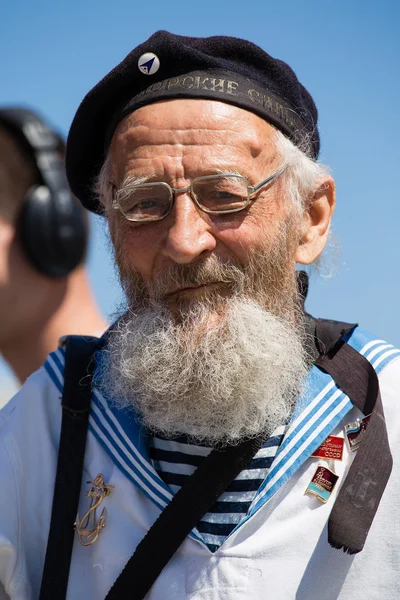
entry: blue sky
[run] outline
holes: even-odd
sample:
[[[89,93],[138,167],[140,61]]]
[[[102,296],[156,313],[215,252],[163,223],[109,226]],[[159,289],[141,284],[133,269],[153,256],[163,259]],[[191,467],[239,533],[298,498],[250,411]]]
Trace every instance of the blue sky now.
[[[313,274],[307,307],[313,315],[355,322],[400,346],[400,320],[398,316],[400,289],[399,262],[400,258],[399,153],[400,118],[397,103],[400,96],[398,26],[400,19],[400,4],[395,1],[344,1],[237,1],[205,0],[195,3],[175,0],[146,2],[73,0],[67,2],[16,0],[3,6],[0,27],[1,80],[0,104],[22,104],[38,110],[65,135],[78,105],[89,89],[131,50],[158,29],[166,29],[175,33],[198,36],[224,34],[247,38],[261,46],[272,55],[289,63],[313,96],[319,109],[322,144],[321,160],[330,165],[337,184],[337,208],[333,227],[336,250],[331,250],[321,274]],[[97,217],[93,221],[89,261],[90,275],[99,304],[106,315],[112,314],[121,296],[110,259],[101,219]],[[7,384],[5,369],[0,364],[0,375]],[[333,264],[334,275],[327,278]]]

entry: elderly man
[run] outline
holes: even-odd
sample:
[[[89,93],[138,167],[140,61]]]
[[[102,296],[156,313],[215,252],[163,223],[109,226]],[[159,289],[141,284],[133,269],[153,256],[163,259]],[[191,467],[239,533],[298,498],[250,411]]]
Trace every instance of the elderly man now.
[[[319,149],[316,106],[289,66],[246,41],[227,37],[191,38],[159,32],[135,49],[85,97],[75,117],[68,140],[67,169],[71,188],[85,206],[106,216],[128,307],[101,341],[73,339],[53,354],[3,412],[1,438],[0,578],[5,599],[65,598],[236,599],[242,598],[321,599],[399,598],[400,586],[393,565],[398,555],[398,535],[391,509],[397,498],[398,468],[391,468],[398,437],[399,351],[352,325],[312,318],[304,312],[305,281],[295,270],[296,263],[312,264],[326,245],[335,199],[334,180],[316,160]]]

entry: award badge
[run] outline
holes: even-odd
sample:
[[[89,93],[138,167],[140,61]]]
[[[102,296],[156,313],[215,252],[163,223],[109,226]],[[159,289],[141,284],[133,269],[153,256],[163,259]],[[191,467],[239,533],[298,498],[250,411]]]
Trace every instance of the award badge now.
[[[315,496],[323,503],[327,502],[335,486],[339,476],[323,465],[318,465],[313,477],[305,490],[305,494],[311,494]]]
[[[90,500],[90,507],[81,520],[77,514],[77,520],[75,524],[75,530],[78,536],[79,542],[84,546],[90,545],[97,541],[101,530],[106,525],[107,511],[105,506],[102,511],[100,517],[97,517],[97,509],[106,497],[110,495],[113,486],[104,482],[103,475],[99,474],[93,481],[88,481],[92,486],[85,494]]]
[[[362,419],[357,419],[354,421],[349,423],[344,426],[344,431],[347,438],[350,449],[353,452],[357,450],[365,434],[368,423],[370,419],[370,414]]]
[[[311,457],[319,458],[327,460],[336,460],[341,461],[343,456],[344,439],[336,436],[329,435],[326,439],[314,452]]]

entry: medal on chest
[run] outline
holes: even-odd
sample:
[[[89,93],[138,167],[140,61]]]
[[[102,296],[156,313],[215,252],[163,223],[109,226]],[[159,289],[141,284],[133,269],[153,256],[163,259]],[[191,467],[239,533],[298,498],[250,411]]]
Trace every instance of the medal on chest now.
[[[81,520],[77,514],[77,520],[75,524],[75,530],[78,536],[78,541],[84,546],[92,545],[98,538],[102,528],[106,526],[107,512],[105,506],[98,518],[97,514],[97,510],[100,506],[105,498],[110,495],[113,486],[104,482],[103,475],[99,474],[93,481],[86,482],[92,484],[90,489],[85,494],[90,500],[89,508]]]
[[[345,425],[344,429],[348,442],[351,451],[353,452],[357,450],[360,445],[365,434],[370,418],[370,414],[362,419],[358,419]]]
[[[339,478],[332,468],[327,467],[331,466],[330,461],[341,461],[343,457],[344,439],[337,436],[329,435],[326,439],[312,454],[310,458],[318,458],[327,461],[328,465],[323,464],[318,465],[310,482],[305,490],[305,494],[310,494],[314,496],[324,504],[328,501]]]
[[[305,493],[316,496],[323,504],[327,502],[336,484],[339,477],[331,470],[323,465],[318,465],[316,470],[311,480],[306,489]]]
[[[343,455],[344,439],[336,436],[329,435],[326,439],[314,452],[311,456],[312,457],[320,458],[328,460],[337,460],[342,461]]]

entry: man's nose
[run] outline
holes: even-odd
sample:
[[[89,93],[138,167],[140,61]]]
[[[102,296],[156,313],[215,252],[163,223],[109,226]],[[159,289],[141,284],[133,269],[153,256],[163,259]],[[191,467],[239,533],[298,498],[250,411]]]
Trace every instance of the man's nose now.
[[[169,227],[166,233],[165,241],[163,247],[163,254],[179,264],[187,264],[192,262],[205,253],[213,251],[216,245],[216,240],[211,231],[211,226],[206,214],[201,212],[195,204],[188,193],[181,193],[177,195],[172,213],[167,218]]]

